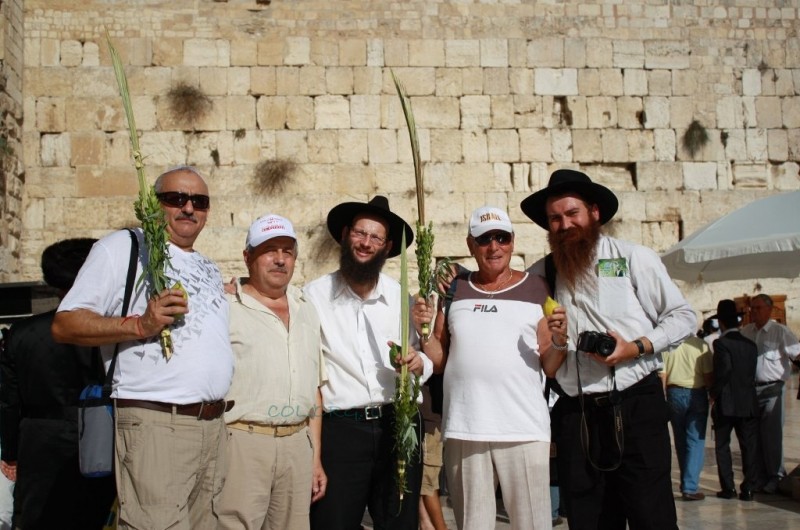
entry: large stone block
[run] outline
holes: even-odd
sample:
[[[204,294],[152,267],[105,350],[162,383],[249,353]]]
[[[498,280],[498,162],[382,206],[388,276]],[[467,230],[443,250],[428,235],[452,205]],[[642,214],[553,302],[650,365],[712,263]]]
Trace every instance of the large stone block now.
[[[775,162],[780,162],[788,160],[789,152],[788,134],[786,130],[782,129],[772,129],[767,131],[768,153],[768,160]]]
[[[491,96],[492,122],[492,127],[496,129],[503,129],[514,128],[516,123],[515,116],[514,98],[510,96],[500,96]]]
[[[628,162],[630,159],[628,152],[628,144],[626,132],[624,130],[610,129],[603,129],[601,140],[603,151],[603,161],[614,163]]]
[[[439,67],[444,66],[445,60],[444,41],[439,39],[416,39],[408,41],[408,65],[414,67],[414,66]]]
[[[415,68],[399,68],[394,71],[398,79],[403,85],[408,96],[426,96],[435,94],[436,84],[436,69],[428,67],[417,67]],[[396,87],[389,71],[385,71],[383,78],[383,93],[396,95]]]
[[[167,131],[165,132],[149,132],[143,133],[140,137],[140,147],[142,152],[147,154],[147,165],[158,166],[158,165],[172,167],[182,163],[186,163],[186,157],[187,153],[185,136],[183,132],[173,131]]]
[[[286,120],[286,97],[259,97],[256,104],[256,110],[257,122],[260,129],[282,129],[287,127]]]
[[[577,73],[577,69],[567,68],[562,69],[542,68],[535,69],[535,80],[534,78],[535,93],[541,95],[578,95]]]
[[[77,185],[77,194],[81,197],[102,197],[124,195],[135,196],[138,191],[138,181],[134,173],[127,167],[114,167],[78,166],[75,171],[75,177]]]
[[[350,127],[350,108],[348,100],[340,96],[320,96],[315,99],[315,129],[345,129]]]
[[[527,68],[513,68],[509,70],[508,82],[510,91],[513,94],[527,95],[532,94],[534,90],[533,71]]]
[[[316,164],[332,164],[338,162],[339,138],[339,132],[335,130],[313,130],[308,132],[308,152],[309,162]]]
[[[233,66],[246,66],[250,67],[258,65],[258,48],[256,40],[243,38],[233,38],[230,42],[230,51],[231,55],[230,64]]]
[[[430,148],[431,160],[435,162],[458,162],[462,161],[462,149],[463,131],[435,129],[430,131]]]
[[[729,160],[747,160],[747,148],[744,128],[724,131],[725,158]]]
[[[645,60],[645,67],[649,69],[663,69],[678,70],[690,68],[691,64],[690,60],[692,51],[690,44],[686,39],[679,40],[648,40],[644,42]]]
[[[369,130],[367,134],[369,162],[373,164],[390,163],[395,163],[398,161],[397,140],[396,132],[391,130]]]
[[[456,98],[442,97],[420,97],[414,99],[413,104],[417,126],[421,128],[458,128],[460,125],[460,115],[459,100]]]
[[[230,42],[222,39],[186,39],[183,43],[183,64],[191,66],[216,66],[225,67],[230,66]]]
[[[712,190],[717,188],[717,164],[713,162],[683,162],[683,169],[684,188],[687,190]]]
[[[626,96],[641,96],[648,95],[647,75],[647,71],[639,69],[625,69],[623,72],[623,91]]]
[[[613,43],[613,67],[618,68],[643,68],[645,65],[645,49],[643,41],[631,40],[615,40]]]
[[[384,66],[389,67],[404,67],[409,65],[409,52],[408,41],[401,39],[386,39],[384,42]]]
[[[69,134],[71,138],[70,145],[71,149],[70,166],[102,166],[105,162],[105,134],[101,132],[78,132]]]
[[[224,99],[226,110],[226,130],[249,129],[254,129],[256,126],[256,99],[251,96],[229,96]]]
[[[728,96],[719,98],[716,105],[717,125],[720,129],[744,128],[744,115],[742,105],[741,98],[734,96]]]
[[[597,38],[591,38],[591,44],[587,46],[586,57],[587,66],[591,68],[610,68],[614,65],[614,52],[613,41],[609,39]]]
[[[269,66],[282,66],[284,63],[284,52],[286,45],[285,41],[280,38],[259,39],[257,46],[257,59],[258,65]]]
[[[69,67],[74,67],[82,64],[82,60],[83,48],[81,42],[74,40],[65,40],[61,42],[60,51],[60,62],[62,66]]]
[[[491,129],[487,131],[489,162],[516,162],[520,160],[520,147],[519,136],[516,130],[508,129]]]
[[[680,96],[696,96],[698,92],[699,87],[698,85],[697,72],[693,70],[676,70],[673,71],[673,95]]]
[[[554,161],[559,162],[573,162],[573,153],[572,148],[573,146],[571,130],[567,129],[559,128],[551,130],[552,154]]]
[[[564,40],[559,37],[545,37],[531,39],[528,43],[528,66],[536,68],[546,67],[553,68],[563,68],[565,61]]]
[[[383,40],[377,38],[367,40],[367,67],[384,67],[384,49]]]
[[[564,41],[564,66],[570,68],[576,68],[581,69],[587,67],[587,59],[586,40],[577,38],[566,38]]]
[[[745,133],[747,148],[748,160],[767,161],[767,138],[766,129],[746,129]]]
[[[470,163],[473,162],[488,162],[488,146],[486,134],[485,130],[466,130],[462,132],[462,150],[464,162]]]
[[[649,129],[653,129],[670,128],[670,99],[665,97],[644,97],[645,127]]]
[[[757,96],[761,95],[761,72],[756,69],[745,69],[742,73],[742,94],[746,96]]]
[[[466,130],[475,128],[486,129],[491,128],[491,98],[488,96],[465,96],[460,99],[461,123],[461,128]]]
[[[624,94],[624,79],[621,69],[604,68],[599,70],[600,82],[600,94],[606,96],[620,96]]]
[[[652,130],[626,130],[628,142],[628,152],[630,160],[639,161],[651,161],[655,160],[655,154],[654,135]]]
[[[780,164],[774,164],[770,165],[771,178],[774,188],[778,190],[795,190],[800,189],[800,164],[792,161]]]
[[[578,69],[578,90],[581,95],[586,96],[601,95],[601,86],[600,71],[596,69]]]
[[[380,116],[381,96],[377,95],[352,95],[350,99],[351,127],[358,129],[376,129],[380,128]]]
[[[366,66],[366,40],[362,39],[344,39],[339,42],[339,64],[343,66]]]
[[[668,96],[672,95],[672,76],[670,70],[646,70],[647,80],[648,94],[652,96]]]
[[[800,128],[800,97],[795,96],[791,97],[785,97],[781,98],[781,113],[783,117],[783,126],[786,128],[793,129]],[[800,94],[800,84],[798,84],[798,91]]]
[[[509,72],[507,68],[484,68],[484,77],[483,88],[484,94],[491,95],[505,95],[510,93],[509,78]]]
[[[716,124],[712,121],[713,116],[709,116],[707,119],[695,114],[696,109],[695,104],[695,98],[692,97],[674,96],[669,99],[670,111],[670,126],[674,129],[687,129],[691,123],[696,120],[701,123],[704,127],[715,127]]]
[[[299,66],[300,65],[307,65],[311,63],[311,47],[310,38],[298,36],[299,37],[287,37],[285,41],[283,60],[283,64]]]
[[[575,129],[572,131],[573,143],[573,156],[575,161],[584,164],[586,163],[599,162],[603,160],[603,153],[601,137],[601,131],[598,129]]]
[[[643,105],[642,98],[638,97],[621,97],[617,99],[617,113],[618,123],[621,128],[630,129],[639,129],[643,127]]]
[[[66,103],[64,98],[58,97],[52,98],[45,97],[36,99],[36,128],[43,132],[60,132],[65,130],[66,122]]]
[[[445,41],[445,66],[456,68],[463,67],[475,67],[480,66],[480,41],[476,40],[469,40],[454,39]]]
[[[353,67],[353,88],[354,94],[369,95],[377,95],[381,94],[383,83],[382,68],[367,66],[369,67]]]
[[[291,95],[295,95],[300,93],[300,84],[299,75],[300,69],[297,67],[283,67],[276,69],[276,95],[282,95],[286,96]]]
[[[277,88],[275,67],[251,67],[250,78],[251,82],[250,93],[254,95],[275,95]]]
[[[513,99],[514,127],[519,129],[541,127],[543,123],[543,113],[542,97],[529,95],[514,95]]]
[[[773,129],[782,127],[786,117],[782,119],[781,104],[781,98],[775,97],[755,97],[756,119],[756,123],[751,125],[756,125],[760,128]],[[800,117],[800,110],[797,110],[797,116]]]
[[[329,95],[348,95],[353,94],[353,87],[354,79],[352,67],[329,67],[325,69],[325,89]],[[323,90],[322,94],[326,93]]]
[[[680,238],[680,224],[677,222],[646,222],[642,224],[642,244],[650,248],[659,253],[663,252],[679,242]]]
[[[680,190],[683,186],[683,170],[682,163],[676,162],[666,162],[658,161],[656,162],[637,162],[636,166],[637,174],[637,189],[641,191],[664,190]]]
[[[310,64],[323,67],[339,66],[339,48],[337,39],[319,38],[315,38],[311,41],[310,52]]]
[[[283,159],[290,159],[295,161],[300,164],[308,163],[308,154],[307,150],[308,146],[306,131],[288,131],[284,130],[275,132],[276,157]]]
[[[551,130],[543,128],[538,128],[534,129],[520,129],[519,132],[521,156],[522,160],[538,162],[552,162],[553,160]]]
[[[342,163],[349,164],[367,164],[369,160],[367,134],[367,130],[345,130],[338,131],[339,141],[338,140],[339,159]]]
[[[201,67],[199,78],[199,90],[208,96],[224,96],[228,94],[228,68],[214,67]]]
[[[591,97],[587,99],[588,128],[598,128],[603,129],[617,126],[618,119],[616,98],[610,97]]]
[[[490,67],[505,68],[509,66],[509,60],[508,39],[480,39],[480,65],[483,67]]]
[[[735,188],[769,188],[770,181],[769,179],[770,175],[766,164],[745,164],[733,164],[733,178]]]
[[[474,95],[483,93],[484,71],[480,68],[461,68],[462,80],[462,92],[466,95]]]

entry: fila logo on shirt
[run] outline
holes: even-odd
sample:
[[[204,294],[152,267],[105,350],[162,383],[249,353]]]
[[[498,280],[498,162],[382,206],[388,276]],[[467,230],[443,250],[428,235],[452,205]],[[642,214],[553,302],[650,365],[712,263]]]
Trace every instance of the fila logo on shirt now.
[[[473,312],[498,313],[497,305],[493,305],[475,304],[473,310]]]

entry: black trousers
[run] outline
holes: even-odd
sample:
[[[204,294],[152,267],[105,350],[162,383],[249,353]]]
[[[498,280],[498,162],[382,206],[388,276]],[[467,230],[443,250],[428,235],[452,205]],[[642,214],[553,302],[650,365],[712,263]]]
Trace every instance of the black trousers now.
[[[552,415],[553,438],[557,447],[557,463],[562,506],[566,512],[570,530],[624,530],[627,524],[630,530],[676,530],[678,526],[671,481],[671,447],[668,428],[668,408],[660,381],[654,373],[621,393],[616,407],[606,398],[595,399],[591,396],[577,397],[561,397],[555,404]]]
[[[394,416],[392,407],[385,407],[389,412],[379,419],[367,420],[342,411],[323,415],[322,425],[322,463],[328,479],[327,492],[325,497],[311,506],[310,518],[312,530],[359,530],[364,513],[368,508],[375,530],[418,530],[418,507],[422,473],[421,452],[406,468],[407,487],[410,491],[405,494],[401,505],[395,481],[396,460],[393,449],[393,422]],[[417,422],[417,439],[421,441],[421,417]]]
[[[759,434],[758,427],[758,418],[752,417],[748,418],[713,415],[715,439],[715,452],[721,489],[730,491],[735,490],[734,476],[730,446],[731,436],[732,431],[735,431],[741,452],[744,477],[740,485],[741,490],[754,491],[757,485],[757,481],[760,469],[758,445]]]
[[[17,466],[18,479],[14,491],[14,525],[25,530],[49,529],[99,530],[106,524],[116,493],[114,476],[99,478],[85,478],[79,472],[77,423],[65,420],[26,419],[20,423],[20,440]]]

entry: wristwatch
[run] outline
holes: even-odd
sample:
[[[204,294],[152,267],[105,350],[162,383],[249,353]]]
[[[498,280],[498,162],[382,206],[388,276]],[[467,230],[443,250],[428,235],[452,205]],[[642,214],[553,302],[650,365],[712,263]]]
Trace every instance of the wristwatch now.
[[[638,355],[634,358],[637,360],[641,359],[645,354],[646,353],[644,343],[639,339],[637,339],[632,342],[637,346],[638,350]]]

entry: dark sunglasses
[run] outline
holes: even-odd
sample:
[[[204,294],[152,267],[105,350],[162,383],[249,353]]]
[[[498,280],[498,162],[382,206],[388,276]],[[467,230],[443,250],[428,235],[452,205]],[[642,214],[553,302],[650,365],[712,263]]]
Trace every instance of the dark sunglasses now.
[[[512,234],[504,232],[497,232],[495,233],[490,233],[484,234],[480,236],[474,237],[475,242],[480,246],[487,246],[494,240],[500,245],[506,245],[510,243],[512,239]]]
[[[172,191],[157,193],[156,197],[163,203],[173,207],[183,208],[188,201],[191,201],[193,208],[199,210],[207,210],[210,206],[210,199],[208,195],[197,194],[191,195],[181,192],[175,192]]]

